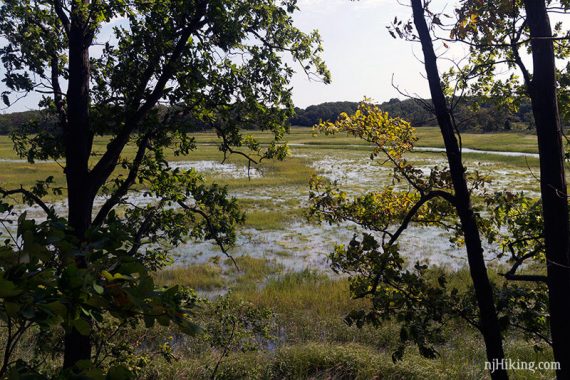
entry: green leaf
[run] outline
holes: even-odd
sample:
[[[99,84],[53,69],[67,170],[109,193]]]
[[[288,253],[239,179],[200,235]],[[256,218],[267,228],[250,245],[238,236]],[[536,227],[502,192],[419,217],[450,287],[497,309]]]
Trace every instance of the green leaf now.
[[[67,315],[67,308],[60,302],[56,301],[45,305],[45,308],[49,309],[53,314],[60,316],[65,318]]]
[[[154,326],[155,322],[155,318],[151,316],[145,315],[143,319],[144,319],[145,327],[147,328],[151,328]]]
[[[113,275],[109,272],[105,270],[104,269],[101,273],[102,276],[108,281],[112,281],[113,279]]]
[[[179,328],[182,332],[186,334],[191,336],[196,335],[201,332],[201,330],[200,326],[188,320],[185,319],[178,323]]]
[[[85,320],[81,318],[80,318],[73,320],[72,324],[75,329],[82,335],[87,336],[89,335],[91,331],[91,327],[89,323]]]
[[[168,327],[170,324],[170,319],[169,317],[165,315],[160,315],[162,316],[158,316],[156,319],[161,326]]]
[[[93,283],[93,288],[97,294],[98,294],[102,295],[104,292],[104,288],[100,285],[96,283]]]
[[[4,307],[8,316],[13,317],[15,317],[18,313],[21,308],[21,305],[17,303],[9,302],[5,302],[4,305]]]
[[[127,368],[126,367],[121,365],[122,366],[117,366],[110,368],[110,369],[106,377],[107,380],[126,380],[133,379],[135,378],[133,373]]]
[[[14,297],[22,293],[22,290],[17,288],[17,286],[11,281],[3,279],[0,279],[0,298],[5,298]]]

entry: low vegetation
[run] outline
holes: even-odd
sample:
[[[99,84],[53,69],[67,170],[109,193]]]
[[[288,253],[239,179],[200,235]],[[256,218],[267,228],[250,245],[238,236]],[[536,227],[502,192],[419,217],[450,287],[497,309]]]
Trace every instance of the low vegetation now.
[[[270,379],[293,378],[340,379],[423,379],[429,372],[429,378],[479,379],[487,375],[482,365],[484,353],[478,334],[467,324],[459,322],[449,326],[446,332],[447,340],[438,347],[441,356],[433,361],[423,358],[411,347],[403,361],[394,363],[391,356],[398,342],[399,330],[395,323],[386,323],[378,328],[366,326],[360,329],[346,324],[343,319],[351,310],[366,306],[364,300],[351,300],[348,279],[333,275],[327,268],[294,270],[282,264],[282,260],[289,260],[299,253],[286,241],[277,243],[279,249],[257,258],[235,249],[235,262],[219,254],[201,263],[172,265],[153,274],[155,282],[161,286],[181,285],[196,289],[203,302],[195,314],[196,321],[205,331],[193,337],[181,336],[175,329],[157,326],[150,329],[121,330],[120,339],[112,344],[126,343],[132,349],[127,361],[138,376],[151,379],[208,378],[215,372],[217,378]],[[308,179],[320,170],[313,165],[321,158],[340,156],[351,159],[366,159],[368,146],[348,136],[314,137],[311,128],[292,129],[290,141],[294,156],[283,162],[264,162],[259,168],[264,176],[234,178],[207,171],[203,173],[209,180],[226,185],[240,198],[240,204],[247,213],[242,232],[257,234],[282,230],[292,224],[305,221],[304,203],[308,196]],[[55,164],[40,163],[35,165],[18,162],[0,162],[0,174],[4,181],[31,183],[35,177],[53,175],[58,183],[62,180],[61,168]],[[488,171],[505,170],[515,173],[537,168],[539,162],[534,157],[507,157],[498,155],[470,153],[465,156],[470,167],[480,166]],[[500,151],[504,145],[517,140],[517,150],[532,152],[533,138],[513,133],[492,135],[464,135],[464,145]],[[221,156],[216,147],[207,145],[216,137],[209,133],[195,134],[197,142],[204,145],[187,158],[190,162],[221,161]],[[548,353],[538,352],[520,336],[513,336],[506,345],[514,357],[549,361]],[[232,343],[226,330],[219,334],[221,325],[231,326],[230,314],[239,316],[240,338],[249,342],[246,348]],[[419,129],[420,145],[439,147],[441,143],[436,128]],[[409,155],[411,161],[419,164],[441,159],[441,153],[417,152]],[[447,279],[455,286],[467,286],[469,277],[464,269],[451,274]],[[13,159],[6,138],[0,138],[3,157]],[[247,161],[233,155],[228,163],[245,166]],[[26,358],[25,347],[33,346],[33,333],[22,347],[22,355]],[[30,172],[23,170],[15,174],[14,166],[30,168]],[[448,270],[436,267],[434,277]],[[222,339],[216,341],[211,333],[215,330]],[[129,145],[125,154],[130,155],[135,151]],[[95,145],[104,146],[104,140],[98,139]],[[532,378],[525,374],[513,378]],[[35,353],[49,361],[45,354]],[[168,159],[177,159],[169,153]],[[542,373],[545,378],[552,374]]]
[[[350,299],[347,280],[309,270],[294,272],[273,269],[269,280],[247,274],[252,268],[265,263],[248,258],[240,261],[244,274],[236,280],[226,278],[227,295],[215,298],[204,308],[207,319],[208,310],[226,297],[231,305],[247,304],[253,310],[270,310],[269,314],[258,315],[262,320],[256,322],[267,324],[269,340],[258,335],[258,346],[250,350],[232,349],[224,356],[222,348],[213,348],[202,340],[208,337],[185,338],[172,346],[172,355],[177,359],[169,363],[162,357],[156,357],[139,370],[142,377],[168,379],[190,378],[203,379],[209,378],[219,361],[216,379],[415,379],[482,379],[487,375],[483,366],[484,352],[478,333],[465,323],[457,322],[449,326],[446,332],[447,340],[438,347],[440,358],[433,360],[423,358],[411,347],[404,361],[393,363],[392,354],[398,342],[398,327],[388,323],[378,328],[366,327],[360,328],[350,327],[342,321],[346,313],[364,301]],[[552,359],[546,352],[538,351],[521,336],[512,336],[507,342],[507,349],[511,357],[521,360],[548,361]],[[553,372],[544,371],[539,373],[512,373],[515,379],[552,378]],[[450,282],[467,287],[468,277],[464,271],[450,275]],[[196,273],[191,266],[178,270],[182,277]],[[169,332],[156,332],[156,336],[162,336],[168,340]],[[217,274],[211,273],[212,279],[218,279]],[[210,292],[201,292],[206,297]]]

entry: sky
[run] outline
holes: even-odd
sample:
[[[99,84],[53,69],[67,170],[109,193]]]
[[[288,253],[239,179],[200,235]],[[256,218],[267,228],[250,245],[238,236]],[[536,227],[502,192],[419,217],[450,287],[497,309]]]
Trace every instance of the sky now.
[[[297,27],[304,31],[319,30],[323,41],[324,51],[324,59],[332,74],[332,83],[328,85],[308,80],[305,74],[298,73],[293,80],[293,94],[296,105],[303,108],[309,105],[330,101],[359,101],[365,96],[381,102],[397,97],[402,98],[392,85],[392,80],[402,90],[426,96],[428,92],[427,83],[421,75],[422,67],[416,56],[421,52],[420,45],[392,38],[386,28],[395,16],[407,20],[411,14],[411,9],[398,4],[396,0],[363,0],[356,2],[345,0],[299,0],[300,11],[294,17]]]
[[[304,32],[309,32],[315,29],[319,30],[323,41],[324,49],[323,57],[332,74],[332,83],[328,85],[308,79],[299,66],[300,73],[295,75],[292,82],[294,102],[296,106],[304,108],[310,105],[330,101],[360,101],[366,96],[380,102],[396,97],[402,98],[392,85],[392,80],[402,90],[422,96],[428,96],[427,83],[421,74],[423,68],[417,57],[421,55],[420,46],[414,43],[392,39],[386,28],[396,16],[407,21],[411,14],[410,8],[399,5],[396,0],[362,0],[358,1],[340,0],[299,0],[299,11],[294,14],[295,25]],[[40,96],[30,96],[7,109],[0,111],[4,113],[22,111],[36,108]]]

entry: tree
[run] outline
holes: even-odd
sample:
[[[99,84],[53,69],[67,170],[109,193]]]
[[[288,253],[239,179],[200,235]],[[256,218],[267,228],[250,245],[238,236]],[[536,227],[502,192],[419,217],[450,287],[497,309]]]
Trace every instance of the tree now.
[[[565,174],[563,136],[560,114],[566,115],[564,102],[561,111],[558,101],[558,89],[563,97],[567,91],[564,70],[557,70],[556,58],[566,58],[568,53],[567,35],[563,35],[562,23],[556,24],[553,31],[550,21],[549,12],[566,13],[568,9],[567,2],[525,1],[520,3],[508,2],[487,3],[464,1],[459,11],[459,22],[452,32],[452,37],[470,44],[472,57],[471,70],[482,77],[471,88],[494,88],[505,99],[512,100],[511,90],[526,94],[531,100],[533,116],[537,134],[540,160],[540,178],[545,248],[544,252],[547,264],[550,319],[554,356],[561,365],[558,378],[570,378],[570,328],[567,322],[566,300],[570,285],[570,228],[567,189]],[[511,70],[518,69],[522,76],[522,84],[513,75],[507,84],[492,80],[492,74],[498,69],[504,71],[505,67]],[[532,72],[527,68],[519,52],[525,48],[530,50],[532,57]]]
[[[470,272],[474,287],[479,309],[480,329],[485,341],[488,362],[502,361],[504,354],[502,343],[501,331],[495,306],[492,288],[488,277],[478,225],[473,211],[461,156],[461,149],[454,132],[455,130],[451,113],[444,94],[437,65],[437,58],[433,47],[432,38],[427,25],[424,6],[420,0],[411,0],[414,22],[423,51],[425,67],[435,112],[444,142],[454,189],[455,205],[464,235]],[[506,369],[492,372],[491,377],[498,379],[507,378]]]
[[[564,150],[562,144],[562,131],[556,93],[557,84],[553,42],[545,1],[524,1],[530,32],[534,72],[532,80],[527,85],[532,104],[537,133],[541,168],[541,192],[544,220],[545,251],[548,262],[548,284],[550,296],[550,312],[554,357],[561,365],[560,378],[570,378],[570,327],[567,322],[568,316],[566,305],[567,294],[570,289],[570,228],[567,190],[564,163]]]
[[[565,379],[566,344],[562,296],[568,279],[564,248],[568,237],[565,221],[568,217],[561,134],[556,89],[560,87],[562,96],[566,96],[567,73],[556,70],[554,57],[567,55],[567,35],[551,35],[547,10],[566,12],[565,5],[544,7],[543,2],[525,2],[526,15],[520,11],[523,3],[466,1],[458,11],[459,21],[449,28],[441,21],[448,15],[429,12],[428,3],[412,0],[414,19],[406,24],[396,19],[391,28],[392,35],[421,42],[433,105],[445,142],[449,165],[449,173],[432,170],[429,180],[418,178],[418,172],[399,158],[400,151],[385,142],[398,141],[394,134],[408,137],[409,133],[398,119],[391,121],[376,110],[362,108],[353,115],[343,114],[335,124],[320,126],[329,131],[345,130],[378,146],[375,152],[383,152],[394,165],[398,177],[406,179],[413,190],[404,193],[388,191],[356,198],[350,202],[347,194],[316,182],[312,192],[313,212],[329,222],[352,221],[381,235],[380,244],[376,235],[366,233],[361,242],[354,238],[348,247],[341,246],[331,255],[334,269],[351,274],[351,288],[356,297],[371,297],[373,310],[368,313],[360,311],[347,316],[349,321],[378,323],[395,315],[402,324],[401,341],[413,340],[428,357],[434,353],[426,343],[441,338],[436,329],[447,316],[456,315],[468,320],[469,302],[455,290],[448,291],[444,277],[439,278],[437,284],[426,279],[425,268],[417,264],[412,272],[404,266],[395,244],[409,223],[442,223],[450,213],[433,201],[454,190],[450,201],[459,216],[459,230],[465,238],[479,319],[470,322],[480,329],[485,339],[488,360],[500,360],[503,356],[501,333],[515,327],[551,345],[562,368],[557,375]],[[550,187],[539,202],[520,195],[503,192],[490,197],[478,193],[484,200],[491,218],[481,218],[479,206],[472,206],[470,192],[461,160],[461,145],[455,115],[459,105],[467,99],[490,99],[511,110],[517,110],[525,93],[530,98],[537,127],[540,119],[544,130],[539,132],[539,150],[552,149],[541,158],[541,186]],[[465,67],[456,66],[442,77],[438,74],[437,59],[433,48],[434,40],[446,43],[466,40],[471,47],[470,64]],[[481,235],[502,248],[501,258],[508,252],[512,266],[503,276],[507,281],[502,288],[488,281],[481,246]],[[501,65],[522,68],[524,82],[522,87],[515,75],[500,80],[494,77],[494,70]],[[532,49],[535,70],[545,70],[532,76],[523,64],[518,49],[526,46]],[[530,262],[546,263],[547,274],[519,273],[523,264]],[[413,139],[405,137],[395,146],[410,149]],[[547,244],[547,225],[559,240]],[[437,30],[451,31],[451,38],[437,36]],[[450,79],[454,75],[459,97],[453,92]],[[476,177],[472,188],[480,188],[483,184]],[[491,374],[502,379],[508,375],[503,371]],[[555,200],[560,207],[556,211],[551,207]],[[394,224],[399,226],[394,233],[389,227]],[[545,162],[551,162],[551,168],[544,168]],[[554,29],[560,34],[561,24]],[[555,227],[548,223],[561,222]],[[452,94],[449,101],[444,94]],[[435,218],[432,210],[439,210]]]
[[[454,186],[449,168],[435,166],[428,171],[415,167],[404,156],[413,149],[417,137],[409,122],[389,115],[370,103],[363,102],[354,114],[343,113],[335,122],[323,122],[317,128],[326,133],[347,133],[370,143],[374,147],[369,158],[393,165],[394,177],[378,189],[362,194],[353,195],[338,188],[337,184],[318,177],[314,178],[311,183],[309,215],[313,218],[333,224],[345,222],[356,223],[363,231],[361,238],[356,233],[348,244],[338,244],[330,256],[333,271],[348,275],[351,293],[354,297],[367,299],[370,305],[348,313],[346,322],[361,327],[365,324],[377,326],[386,321],[397,322],[400,327],[400,344],[392,355],[394,360],[402,360],[406,347],[411,343],[416,344],[421,355],[430,358],[438,357],[437,346],[451,338],[444,331],[451,321],[462,320],[469,326],[481,331],[480,310],[474,286],[458,284],[447,271],[418,262],[410,262],[400,254],[401,239],[410,225],[438,227],[451,233],[451,239],[458,247],[465,245],[465,236],[455,203]],[[490,284],[501,334],[512,332],[522,333],[539,351],[552,344],[547,317],[546,275],[530,273],[520,266],[531,256],[542,266],[541,258],[544,251],[544,240],[541,236],[542,222],[540,201],[507,191],[488,192],[488,179],[474,171],[469,171],[465,173],[469,193],[476,201],[472,207],[480,234],[494,247],[488,251],[503,263],[512,263],[511,268]],[[502,265],[496,269],[502,271]]]
[[[434,225],[445,224],[449,218],[453,222],[453,197],[448,171],[434,168],[427,175],[415,168],[404,158],[404,154],[412,149],[417,138],[409,122],[399,118],[393,118],[365,100],[352,116],[343,112],[335,122],[323,122],[317,128],[328,134],[345,132],[368,142],[374,147],[370,159],[383,158],[394,166],[394,183],[403,182],[403,186],[387,186],[380,190],[353,197],[318,176],[311,181],[309,216],[332,224],[348,221],[358,224],[370,232],[365,232],[360,240],[355,235],[348,245],[339,244],[331,255],[332,267],[336,272],[349,274],[351,292],[356,298],[370,298],[372,310],[355,310],[346,317],[347,322],[361,327],[366,323],[376,325],[393,318],[401,323],[400,339],[401,344],[393,354],[393,361],[402,359],[407,344],[411,342],[417,345],[421,355],[432,358],[439,355],[434,345],[443,341],[442,328],[450,318],[461,317],[473,324],[472,312],[463,305],[469,304],[470,294],[459,294],[457,289],[448,289],[444,275],[434,281],[426,273],[427,267],[418,263],[411,269],[406,267],[404,260],[399,253],[399,239],[412,222],[422,225]]]
[[[411,189],[403,193],[389,189],[350,200],[346,193],[317,181],[313,185],[311,213],[329,222],[352,221],[377,234],[365,234],[362,240],[353,239],[347,247],[339,245],[331,256],[334,269],[351,275],[351,289],[356,297],[371,297],[373,312],[357,311],[347,317],[350,322],[375,324],[394,315],[403,323],[401,338],[403,342],[413,340],[425,356],[432,356],[435,350],[425,343],[441,338],[437,328],[445,318],[455,315],[466,319],[480,330],[486,343],[487,358],[490,362],[503,360],[502,333],[507,327],[514,327],[535,335],[550,344],[549,333],[542,322],[545,312],[542,287],[505,285],[501,290],[490,282],[484,260],[481,239],[482,235],[504,247],[508,246],[512,254],[513,267],[505,275],[506,280],[542,282],[547,278],[541,275],[521,275],[516,273],[522,262],[530,258],[539,259],[544,247],[542,242],[543,236],[537,224],[518,219],[521,225],[506,220],[514,215],[504,210],[514,210],[513,199],[521,201],[523,205],[532,203],[527,199],[507,193],[487,200],[487,206],[494,205],[497,214],[492,221],[484,221],[471,203],[471,190],[461,158],[461,145],[455,135],[458,131],[454,111],[459,102],[448,105],[438,68],[432,40],[433,27],[441,24],[440,15],[431,13],[421,1],[412,1],[413,21],[405,24],[395,20],[392,33],[421,42],[434,110],[444,139],[450,172],[433,170],[425,179],[400,157],[402,150],[410,150],[414,142],[405,124],[367,106],[361,107],[354,115],[342,114],[335,124],[323,123],[320,127],[328,132],[346,131],[376,145],[372,158],[381,152],[394,164],[397,177],[405,179]],[[426,278],[425,267],[417,264],[413,271],[406,269],[398,253],[397,241],[410,222],[449,225],[443,222],[451,213],[436,202],[440,197],[449,202],[459,217],[458,229],[465,243],[474,290],[474,302],[459,296],[457,289],[447,290],[445,278],[441,277],[435,285]],[[510,237],[498,239],[501,227],[507,225]],[[491,373],[494,378],[506,378],[508,373],[504,370]],[[474,178],[473,189],[482,186],[480,179]],[[521,313],[516,305],[533,313]],[[465,310],[478,310],[476,317]],[[432,21],[431,30],[425,19],[429,17]],[[396,358],[402,357],[401,347],[396,354]],[[398,227],[395,231],[389,229],[395,223]],[[533,213],[535,221],[542,220]],[[415,25],[417,34],[412,33]]]
[[[177,120],[182,114],[216,129],[221,141],[220,150],[225,154],[240,153],[254,163],[266,158],[283,158],[288,148],[278,144],[285,131],[284,122],[293,110],[288,82],[294,70],[283,59],[287,53],[309,73],[315,73],[328,82],[328,72],[319,56],[321,49],[318,33],[304,34],[293,26],[291,15],[297,8],[295,0],[282,1],[184,0],[161,1],[37,0],[23,2],[7,0],[0,7],[0,30],[6,41],[0,52],[5,71],[3,82],[8,89],[1,95],[7,106],[33,91],[44,94],[40,105],[55,116],[58,125],[39,134],[20,133],[14,137],[18,153],[30,160],[64,158],[65,189],[54,188],[51,180],[41,181],[32,189],[1,189],[4,196],[23,195],[25,201],[38,204],[47,212],[48,221],[39,226],[21,217],[18,236],[26,238],[24,226],[33,224],[31,236],[44,236],[39,244],[48,244],[51,231],[65,231],[61,246],[49,246],[48,256],[42,255],[31,261],[35,267],[20,267],[24,274],[46,266],[59,280],[49,286],[56,294],[65,293],[63,278],[72,272],[75,279],[92,279],[95,285],[74,282],[74,291],[58,303],[65,305],[63,368],[72,368],[91,358],[91,331],[98,321],[90,310],[124,316],[105,304],[87,305],[93,288],[116,301],[107,282],[123,282],[120,261],[134,260],[140,275],[133,281],[147,291],[129,295],[138,300],[152,290],[145,271],[163,266],[167,255],[160,243],[178,244],[188,237],[212,239],[223,248],[235,239],[235,226],[244,219],[235,202],[228,198],[227,190],[215,185],[206,185],[195,171],[180,171],[167,165],[165,149],[172,146],[175,154],[184,155],[196,147]],[[67,215],[64,219],[40,198],[50,190],[63,191],[67,200]],[[240,128],[253,126],[273,131],[276,141],[263,149],[257,141],[240,133]],[[155,201],[146,207],[130,207],[126,198],[136,185]],[[109,141],[102,153],[94,150],[94,140],[103,133]],[[17,283],[9,279],[10,263],[4,262],[4,279],[17,287]],[[8,250],[16,256],[24,252],[15,241]],[[98,195],[105,195],[104,204],[96,210],[93,203]],[[134,156],[125,155],[125,147],[130,143],[137,147]],[[130,315],[144,315],[149,326],[153,319],[142,310]],[[4,318],[8,320],[8,298],[4,298]],[[111,247],[100,248],[101,240],[111,239]],[[112,35],[104,36],[103,29],[112,26]],[[20,315],[25,325],[36,322]],[[250,153],[240,152],[239,147],[250,149]],[[2,296],[14,297],[20,290]],[[173,312],[172,319],[183,318]],[[13,212],[8,204],[3,210]]]

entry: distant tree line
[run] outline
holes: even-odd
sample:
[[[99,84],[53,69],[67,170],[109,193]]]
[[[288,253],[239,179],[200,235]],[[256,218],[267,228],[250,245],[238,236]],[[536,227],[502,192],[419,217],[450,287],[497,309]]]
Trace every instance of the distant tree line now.
[[[458,122],[460,129],[464,131],[493,132],[513,130],[534,130],[534,124],[530,102],[526,99],[521,99],[517,112],[510,111],[490,100],[480,102],[475,99],[466,99],[456,107],[454,114]],[[401,100],[394,98],[379,105],[381,110],[387,112],[394,117],[400,117],[410,121],[414,127],[437,126],[433,113],[423,106],[424,101],[431,105],[431,99],[419,100],[411,99]],[[290,120],[292,126],[312,126],[322,121],[334,121],[343,112],[351,114],[355,112],[358,107],[358,102],[329,102],[310,106],[305,109],[296,108],[296,116]]]
[[[20,128],[31,123],[41,122],[40,121],[42,118],[42,111],[33,110],[33,111],[18,112],[5,114],[0,114],[0,134],[4,135],[9,133],[16,128]]]
[[[474,99],[466,99],[456,107],[455,113],[460,129],[464,131],[487,132],[493,132],[515,130],[534,130],[534,124],[530,102],[526,99],[522,99],[517,111],[513,112],[497,105],[492,101],[479,102]],[[295,126],[313,126],[323,121],[335,121],[342,112],[354,113],[358,107],[359,102],[340,101],[338,102],[328,102],[316,105],[312,105],[304,109],[296,108],[296,116],[290,119],[290,125]],[[437,126],[433,113],[423,106],[423,101],[411,99],[401,100],[394,98],[381,104],[379,108],[394,117],[401,117],[411,122],[414,127]],[[41,129],[55,122],[54,117],[36,110],[6,114],[0,114],[0,134],[5,135],[16,129],[25,127],[32,130],[36,128]],[[210,128],[204,123],[187,114],[180,114],[176,123],[183,125],[183,129],[193,132]],[[257,125],[250,129],[257,129]],[[424,100],[429,103],[429,99]]]

